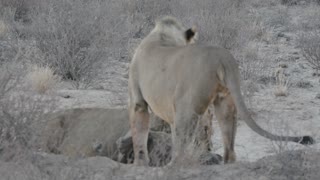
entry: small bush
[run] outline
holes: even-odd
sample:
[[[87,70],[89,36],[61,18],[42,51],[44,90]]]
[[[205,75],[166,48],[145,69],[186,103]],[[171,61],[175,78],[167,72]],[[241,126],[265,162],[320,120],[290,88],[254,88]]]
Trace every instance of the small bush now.
[[[307,60],[308,64],[314,69],[315,69],[317,73],[320,71],[320,31],[313,31],[315,32],[311,32],[300,34],[298,41],[299,41],[299,46],[300,46],[303,57]]]
[[[34,66],[27,76],[30,83],[33,89],[37,91],[38,93],[43,94],[49,90],[53,88],[59,83],[60,79],[60,77],[59,76],[54,74],[53,70],[49,67],[48,66],[44,67],[38,66]]]
[[[55,106],[55,100],[41,95],[39,96],[33,96],[24,91],[23,93],[19,93],[20,87],[24,73],[20,70],[15,62],[11,64],[2,64],[0,67],[0,153],[0,160],[10,160],[26,152],[32,148],[36,148],[37,140],[39,135],[38,131],[41,126],[41,122],[40,120],[41,116],[49,110],[54,110]]]
[[[242,76],[243,80],[249,80],[255,82],[256,82],[263,77],[269,77],[271,76],[270,69],[268,69],[268,61],[266,57],[260,57],[259,55],[260,49],[258,48],[256,43],[251,43],[245,47],[240,51],[242,52],[237,53],[236,60],[237,58],[240,62],[239,61],[240,68],[240,72]]]
[[[19,77],[17,77],[13,71],[15,70],[13,64],[5,63],[1,64],[0,65],[0,99],[4,98],[4,96],[8,94],[8,92],[12,90],[18,83],[19,79]]]
[[[310,83],[312,82],[302,80],[300,82],[299,80],[296,84],[296,87],[301,88],[310,88],[314,86]]]
[[[108,7],[103,6],[104,4],[99,1],[80,1],[72,0],[68,1],[60,0],[55,1],[43,1],[43,4],[38,6],[32,16],[32,25],[28,28],[31,28],[33,33],[32,37],[35,38],[38,47],[46,57],[36,63],[41,66],[47,65],[51,68],[64,79],[72,80],[74,87],[79,88],[81,87],[86,88],[92,86],[96,77],[100,72],[102,62],[105,55],[106,44],[108,41],[108,37],[106,29],[106,16],[104,16],[104,12]]]

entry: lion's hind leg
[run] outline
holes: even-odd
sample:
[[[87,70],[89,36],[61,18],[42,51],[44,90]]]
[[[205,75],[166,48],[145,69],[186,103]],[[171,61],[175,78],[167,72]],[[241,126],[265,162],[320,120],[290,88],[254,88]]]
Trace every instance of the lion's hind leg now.
[[[142,101],[143,102],[136,103],[130,107],[130,121],[132,136],[134,152],[134,164],[140,166],[145,165],[143,166],[148,166],[149,162],[148,152],[147,147],[148,136],[149,130],[149,119],[148,106],[146,102]]]
[[[171,126],[172,138],[173,141],[172,158],[169,164],[170,165],[174,164],[179,165],[183,165],[195,160],[193,152],[194,148],[194,143],[193,143],[195,136],[195,132],[200,116],[191,109],[186,107],[183,109],[179,109],[176,113],[174,122]]]
[[[234,145],[236,130],[236,109],[234,104],[232,98],[229,93],[219,93],[213,103],[214,103],[214,107],[216,116],[218,120],[222,135],[224,143],[224,161],[225,163],[229,163],[234,162],[236,158],[235,155],[234,149]]]

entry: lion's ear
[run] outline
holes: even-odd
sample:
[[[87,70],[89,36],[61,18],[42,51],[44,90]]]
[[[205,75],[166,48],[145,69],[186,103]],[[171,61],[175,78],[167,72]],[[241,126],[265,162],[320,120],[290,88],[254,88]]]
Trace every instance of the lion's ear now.
[[[196,27],[191,27],[193,28],[188,29],[185,31],[185,35],[187,43],[193,42],[193,38],[194,39],[197,32],[196,31]]]

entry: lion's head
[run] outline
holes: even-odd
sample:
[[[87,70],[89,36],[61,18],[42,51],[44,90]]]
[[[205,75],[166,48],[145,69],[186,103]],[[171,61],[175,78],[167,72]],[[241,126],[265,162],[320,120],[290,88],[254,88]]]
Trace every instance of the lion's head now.
[[[156,40],[160,40],[163,45],[170,46],[178,46],[190,44],[194,43],[197,39],[197,35],[196,28],[194,27],[188,29],[183,26],[179,21],[172,17],[168,16],[166,16],[157,21],[156,22],[155,28],[153,29],[149,35],[155,38],[159,38]]]

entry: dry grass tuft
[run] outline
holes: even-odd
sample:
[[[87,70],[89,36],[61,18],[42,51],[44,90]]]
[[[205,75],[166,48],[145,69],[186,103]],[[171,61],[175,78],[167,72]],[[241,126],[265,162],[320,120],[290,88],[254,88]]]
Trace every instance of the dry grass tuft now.
[[[0,37],[7,31],[7,27],[5,23],[1,20],[0,21]]]
[[[280,67],[276,70],[275,74],[276,78],[276,85],[275,90],[274,92],[275,96],[286,96],[288,95],[289,81],[287,77],[285,76],[283,68],[280,68]]]
[[[46,93],[48,90],[52,89],[59,83],[61,79],[60,76],[54,74],[53,70],[47,66],[34,66],[32,70],[27,76],[28,79],[31,85],[31,87],[39,93],[42,94]]]

